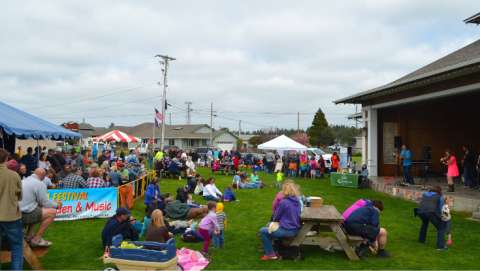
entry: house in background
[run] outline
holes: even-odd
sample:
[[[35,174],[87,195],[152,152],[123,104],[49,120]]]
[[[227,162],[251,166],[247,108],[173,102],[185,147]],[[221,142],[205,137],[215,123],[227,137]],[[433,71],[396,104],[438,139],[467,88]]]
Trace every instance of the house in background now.
[[[198,148],[206,148],[211,146],[210,142],[210,138],[213,138],[213,147],[223,150],[231,150],[236,148],[238,137],[226,129],[212,130],[207,124],[190,124],[188,125],[165,125],[165,137],[164,146],[175,146],[181,149],[188,150]],[[160,147],[160,141],[162,132],[161,127],[153,127],[155,123],[147,122],[134,126],[115,126],[108,128],[97,127],[91,132],[91,137],[99,136],[113,130],[119,130],[128,134],[141,138],[143,143],[151,142],[151,140],[155,133],[155,147]]]
[[[251,138],[255,136],[256,135],[241,134],[239,137],[242,142],[241,145],[241,149],[247,151],[253,148],[254,147],[249,141]]]

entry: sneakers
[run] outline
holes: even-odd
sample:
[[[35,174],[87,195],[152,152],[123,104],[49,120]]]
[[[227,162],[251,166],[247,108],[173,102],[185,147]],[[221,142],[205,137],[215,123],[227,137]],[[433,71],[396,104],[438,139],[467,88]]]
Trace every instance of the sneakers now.
[[[448,251],[448,247],[443,247],[445,248],[437,248],[437,251]]]
[[[33,247],[48,247],[52,245],[53,243],[42,238],[38,239],[40,240],[31,239],[30,244]]]
[[[389,258],[390,256],[390,255],[386,250],[382,249],[381,249],[379,250],[378,251],[377,256],[381,258]]]
[[[369,250],[369,246],[366,244],[361,244],[360,246],[355,249],[355,251],[359,258],[365,258]]]
[[[278,258],[278,256],[274,254],[272,255],[263,255],[261,258],[262,261],[275,260],[279,259]]]

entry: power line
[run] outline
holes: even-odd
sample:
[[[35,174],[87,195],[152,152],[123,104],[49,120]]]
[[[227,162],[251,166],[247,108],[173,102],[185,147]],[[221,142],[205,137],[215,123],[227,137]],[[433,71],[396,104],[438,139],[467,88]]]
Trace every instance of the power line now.
[[[137,87],[113,91],[108,93],[96,96],[88,96],[83,98],[77,99],[71,102],[54,104],[52,105],[43,105],[39,106],[31,107],[31,109],[39,108],[52,107],[62,106],[89,101],[94,100],[112,95],[113,94],[130,92],[136,90],[146,87],[146,85],[142,85]]]
[[[114,107],[134,103],[151,100],[151,99],[156,98],[161,98],[161,96],[159,95],[154,95],[156,96],[145,97],[141,99],[133,100],[126,102],[109,105],[96,108],[92,109],[88,109],[91,110],[100,111]],[[82,111],[70,112],[66,116],[71,116],[73,116],[71,114],[80,114],[85,112],[83,109]],[[50,117],[60,116],[60,114],[53,114],[55,115],[50,115]],[[65,116],[65,115],[65,114],[62,114],[62,116]]]

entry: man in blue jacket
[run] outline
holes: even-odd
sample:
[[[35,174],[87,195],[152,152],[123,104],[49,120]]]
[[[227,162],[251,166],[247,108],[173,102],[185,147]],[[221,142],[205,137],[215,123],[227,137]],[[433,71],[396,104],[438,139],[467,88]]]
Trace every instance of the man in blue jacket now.
[[[138,240],[138,231],[134,228],[133,223],[130,219],[130,211],[125,208],[118,208],[116,211],[116,215],[110,218],[107,222],[102,231],[102,244],[106,250],[111,246],[112,242],[112,238],[120,233],[122,235],[124,240],[128,239],[134,241]]]
[[[163,201],[161,197],[160,190],[158,183],[158,178],[153,178],[150,183],[147,187],[145,192],[144,203],[147,209],[151,206],[155,206],[154,207],[162,210],[164,209],[164,205]]]
[[[366,239],[367,243],[362,244],[356,251],[359,257],[363,258],[366,254],[370,246],[376,248],[378,257],[389,257],[389,255],[386,251],[385,248],[387,241],[387,231],[383,228],[380,227],[380,213],[384,208],[383,202],[378,200],[373,200],[372,204],[359,208],[352,213],[344,223],[347,233],[356,236],[360,236]]]

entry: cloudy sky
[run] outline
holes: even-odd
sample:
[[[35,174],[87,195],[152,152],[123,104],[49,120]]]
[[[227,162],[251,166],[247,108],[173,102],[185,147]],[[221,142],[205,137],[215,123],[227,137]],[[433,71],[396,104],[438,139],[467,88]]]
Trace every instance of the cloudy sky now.
[[[297,127],[296,112],[300,112],[300,126],[305,129],[311,122],[315,111],[321,106],[330,123],[350,124],[345,117],[356,109],[351,106],[334,106],[332,100],[387,83],[475,40],[480,36],[480,27],[465,25],[462,20],[479,11],[478,0],[452,1],[429,0],[275,1],[12,1],[3,1],[0,13],[0,100],[54,122],[85,120],[97,126],[106,126],[110,123],[129,125],[153,120],[153,107],[160,107],[161,86],[156,83],[161,80],[161,67],[153,55],[166,53],[178,59],[170,65],[168,99],[173,124],[186,123],[185,101],[192,101],[192,123],[209,123],[209,103],[213,102],[217,115],[213,126],[236,128],[240,119],[244,130],[272,127]]]

